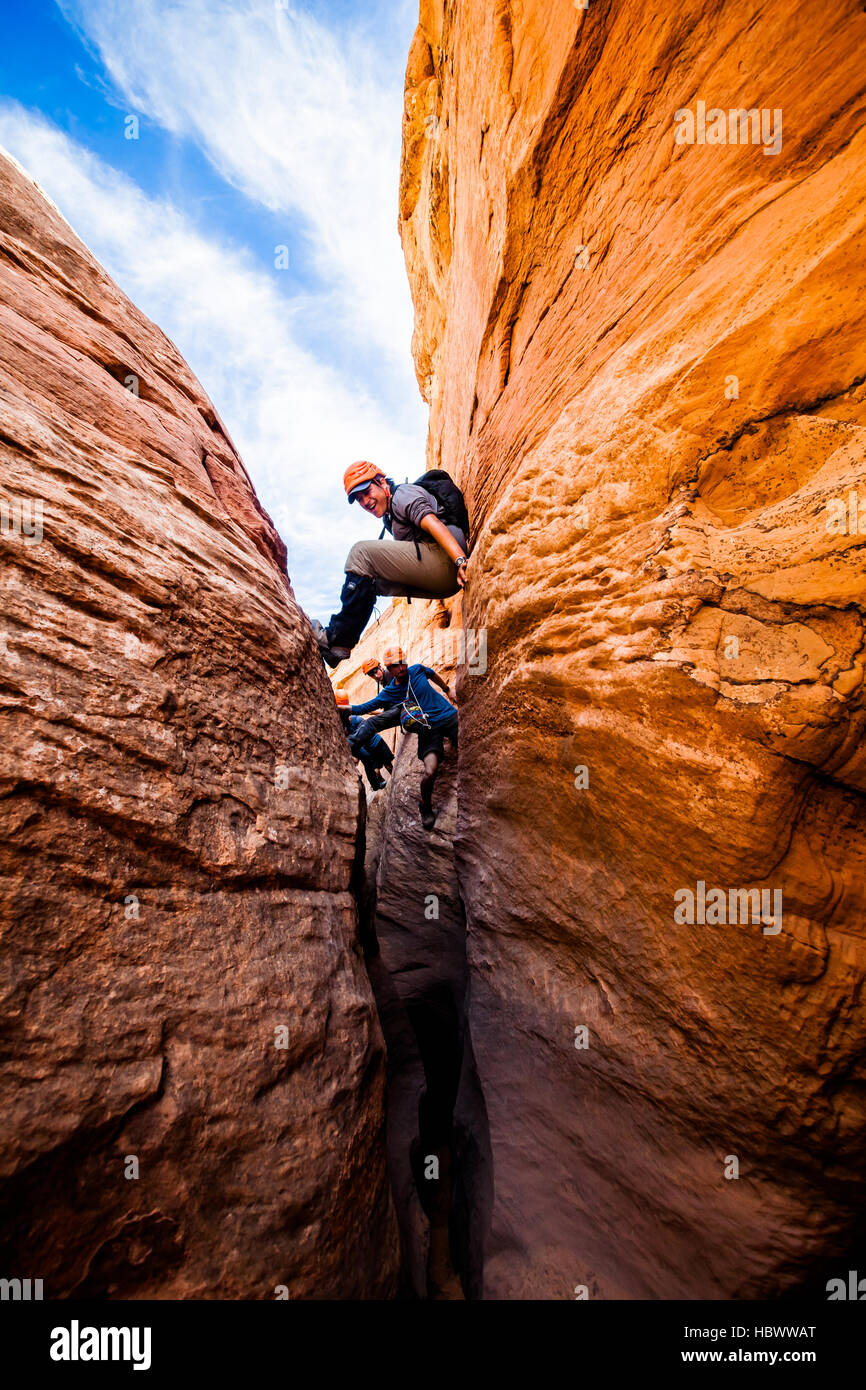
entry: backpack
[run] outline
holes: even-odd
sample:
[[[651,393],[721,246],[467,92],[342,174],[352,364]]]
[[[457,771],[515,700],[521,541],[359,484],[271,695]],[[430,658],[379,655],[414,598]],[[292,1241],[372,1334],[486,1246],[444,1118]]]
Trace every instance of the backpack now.
[[[464,496],[447,472],[441,469],[432,469],[415,480],[415,485],[423,488],[433,495],[440,507],[440,519],[447,525],[457,526],[463,533],[468,547],[469,543],[469,517]]]
[[[463,494],[446,471],[441,469],[432,469],[416,479],[413,485],[421,487],[434,497],[439,507],[438,518],[447,526],[455,526],[463,532],[468,550],[470,542],[468,512]],[[382,536],[385,529],[391,530],[390,512],[386,518]]]

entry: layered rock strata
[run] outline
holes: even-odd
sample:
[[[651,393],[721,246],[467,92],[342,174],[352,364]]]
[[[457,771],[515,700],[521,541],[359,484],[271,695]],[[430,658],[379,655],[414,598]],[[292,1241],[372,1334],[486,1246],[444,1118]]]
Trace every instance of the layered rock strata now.
[[[6,158],[0,160],[0,433],[3,578],[0,774],[0,889],[4,929],[2,1202],[4,1276],[43,1278],[46,1297],[387,1298],[395,1289],[400,1256],[383,1159],[383,1041],[358,943],[352,877],[359,806],[357,783],[321,663],[287,581],[283,548],[213,407],[172,344],[122,294],[28,177]]]

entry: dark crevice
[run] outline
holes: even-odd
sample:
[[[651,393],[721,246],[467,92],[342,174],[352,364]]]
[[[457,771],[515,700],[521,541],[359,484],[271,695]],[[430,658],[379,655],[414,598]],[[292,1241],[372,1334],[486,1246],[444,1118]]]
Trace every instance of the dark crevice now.
[[[130,395],[139,400],[150,403],[156,403],[156,398],[142,380],[139,370],[117,361],[105,361],[100,364],[109,375]],[[134,389],[130,387],[130,382],[134,382]]]
[[[414,760],[414,748],[402,747],[388,791],[374,803],[368,843],[362,832],[356,886],[362,940],[387,1051],[387,1148],[389,1172],[400,1232],[403,1261],[402,1298],[438,1300],[480,1299],[483,1295],[484,1244],[492,1205],[492,1162],[486,1112],[469,1033],[465,914],[454,867],[452,833],[457,777],[454,756],[442,768],[433,803],[444,806],[434,833],[423,832],[417,813],[419,766]],[[430,891],[439,895],[441,918],[427,922],[421,907]]]
[[[199,413],[205,423],[211,431],[226,440],[225,433],[213,410],[207,410],[199,406]]]
[[[32,458],[39,458],[38,452],[35,449],[21,441],[15,439],[8,435],[4,432],[0,431],[0,446],[8,448],[13,451]]]

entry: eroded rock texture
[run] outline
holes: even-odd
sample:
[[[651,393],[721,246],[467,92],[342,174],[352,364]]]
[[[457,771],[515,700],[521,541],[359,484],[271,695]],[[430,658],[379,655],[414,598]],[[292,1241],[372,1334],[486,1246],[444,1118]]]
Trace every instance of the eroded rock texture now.
[[[447,467],[467,490],[477,539],[464,606],[466,625],[488,631],[488,674],[462,683],[458,852],[469,927],[471,1026],[491,1125],[496,1201],[487,1247],[486,1293],[500,1297],[674,1297],[774,1296],[802,1285],[862,1236],[866,1108],[863,1013],[866,754],[863,743],[866,378],[864,203],[866,188],[866,12],[852,0],[834,0],[809,12],[784,0],[758,5],[605,3],[424,0],[407,74],[400,226],[416,305],[415,355],[420,385],[431,406],[428,464]],[[675,893],[713,886],[782,890],[782,926],[675,922]],[[675,112],[712,108],[781,112],[780,153],[752,144],[675,144]],[[739,1158],[739,1178],[725,1178],[727,1155]]]
[[[485,1118],[466,1020],[466,927],[454,856],[458,798],[457,754],[452,748],[443,760],[433,797],[438,819],[432,832],[422,828],[418,806],[422,765],[417,757],[417,737],[393,730],[384,734],[397,754],[387,789],[372,796],[367,814],[365,907],[377,948],[367,960],[388,1050],[388,1151],[391,1180],[402,1239],[405,1292],[418,1298],[447,1299],[479,1296],[482,1286],[482,1215],[489,1207],[489,1159]],[[360,669],[362,661],[401,645],[409,661],[432,665],[450,684],[461,652],[458,599],[440,603],[398,601],[389,607],[335,673],[333,682],[356,702],[369,698],[376,688]]]
[[[5,158],[0,161],[0,453],[3,463],[2,739],[0,743],[4,944],[3,1275],[44,1278],[46,1296],[272,1298],[279,1284],[293,1297],[387,1297],[394,1288],[399,1254],[383,1159],[383,1044],[359,947],[351,880],[358,815],[357,783],[322,667],[285,577],[283,549],[214,410],[171,343],[128,302],[27,177]]]

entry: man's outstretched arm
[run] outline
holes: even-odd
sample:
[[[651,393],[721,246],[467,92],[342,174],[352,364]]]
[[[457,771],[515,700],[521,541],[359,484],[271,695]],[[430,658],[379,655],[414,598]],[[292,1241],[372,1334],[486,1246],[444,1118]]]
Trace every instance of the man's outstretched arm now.
[[[349,713],[355,715],[362,715],[378,709],[386,709],[399,702],[402,697],[383,691],[364,703],[349,705]]]
[[[436,685],[442,690],[452,703],[455,701],[449,686],[432,668],[424,667],[428,680]]]
[[[349,713],[353,715],[361,715],[372,712],[377,709],[385,708],[386,704],[382,700],[381,696],[376,696],[367,701],[360,704],[353,704],[348,707]]]

